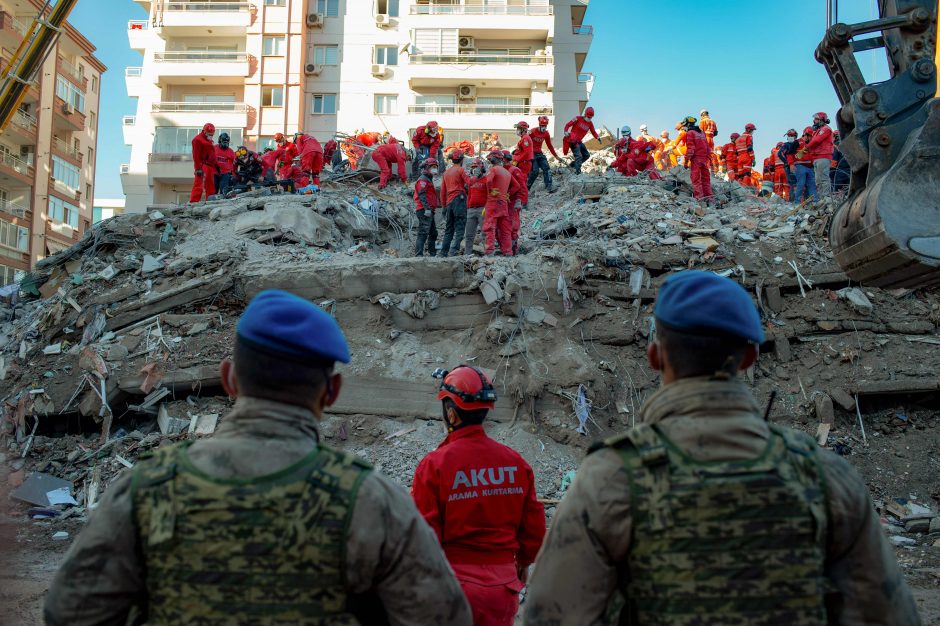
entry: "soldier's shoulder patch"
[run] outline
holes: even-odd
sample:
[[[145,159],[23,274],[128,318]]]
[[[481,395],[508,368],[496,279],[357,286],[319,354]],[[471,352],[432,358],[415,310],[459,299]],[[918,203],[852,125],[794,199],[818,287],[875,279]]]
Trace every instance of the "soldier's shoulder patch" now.
[[[774,424],[769,424],[770,430],[783,438],[785,444],[788,449],[799,454],[808,456],[814,454],[817,448],[815,439],[806,433]]]

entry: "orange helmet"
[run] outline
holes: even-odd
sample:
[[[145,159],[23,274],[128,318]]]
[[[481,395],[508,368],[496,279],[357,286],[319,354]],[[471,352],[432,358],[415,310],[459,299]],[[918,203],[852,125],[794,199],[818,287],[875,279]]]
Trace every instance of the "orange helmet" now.
[[[214,124],[210,123],[206,123],[203,128],[203,132],[209,134],[214,134],[216,130]]]
[[[548,117],[543,115],[544,116],[539,116],[538,120],[539,126],[547,126],[549,123],[549,119]]]
[[[465,410],[492,409],[497,399],[496,390],[481,369],[468,365],[461,365],[445,374],[437,396],[438,400],[450,399],[459,408]]]

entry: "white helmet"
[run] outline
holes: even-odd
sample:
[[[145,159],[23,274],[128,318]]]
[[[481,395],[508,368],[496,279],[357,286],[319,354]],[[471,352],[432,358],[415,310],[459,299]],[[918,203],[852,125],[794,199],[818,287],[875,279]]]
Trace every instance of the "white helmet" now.
[[[702,109],[700,112],[700,117],[703,116],[708,115],[708,111],[706,109]]]
[[[624,136],[631,136],[632,132],[630,127],[626,125],[622,127],[621,131],[621,135]]]
[[[646,132],[648,131],[648,127],[646,124],[642,124],[640,127],[640,129],[641,133]]]

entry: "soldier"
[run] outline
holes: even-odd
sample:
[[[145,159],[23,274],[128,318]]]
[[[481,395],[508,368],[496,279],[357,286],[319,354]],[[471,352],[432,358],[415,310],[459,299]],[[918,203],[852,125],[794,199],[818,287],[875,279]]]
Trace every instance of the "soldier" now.
[[[263,291],[248,305],[238,324],[233,358],[221,362],[221,385],[237,401],[212,438],[162,446],[110,486],[53,580],[45,602],[44,615],[48,626],[84,626],[131,623],[168,624],[423,624],[472,624],[469,607],[432,531],[427,526],[406,492],[356,457],[321,445],[318,421],[338,397],[343,379],[333,369],[335,361],[350,362],[346,341],[335,320],[312,303],[282,291]]]
[[[764,335],[756,308],[747,293],[733,281],[708,272],[685,271],[665,280],[654,309],[656,335],[648,349],[649,364],[662,373],[663,386],[643,404],[637,429],[604,442],[586,458],[556,515],[534,569],[525,605],[526,626],[596,624],[606,616],[633,624],[848,624],[919,625],[916,607],[882,530],[864,482],[852,465],[830,451],[819,449],[810,436],[766,422],[752,393],[735,375],[755,363]]]

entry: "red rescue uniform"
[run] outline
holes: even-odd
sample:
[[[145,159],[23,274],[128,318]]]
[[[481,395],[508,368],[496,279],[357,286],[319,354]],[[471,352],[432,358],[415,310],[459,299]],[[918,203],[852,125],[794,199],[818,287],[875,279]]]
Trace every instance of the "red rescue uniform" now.
[[[218,172],[220,174],[232,174],[234,171],[236,154],[231,148],[223,148],[219,145],[215,145],[215,149]]]
[[[481,208],[485,206],[487,202],[487,188],[486,175],[470,179],[468,193],[468,208]]]
[[[201,201],[204,191],[207,198],[216,193],[214,179],[217,169],[215,146],[211,138],[207,137],[204,132],[200,132],[192,139],[192,154],[194,166],[194,180],[190,198],[193,203]]]
[[[542,132],[539,128],[536,128],[529,133],[533,143],[533,148],[535,153],[543,153],[543,145],[547,147],[550,152],[556,159],[560,159],[552,143],[550,134],[547,130]]]
[[[521,208],[519,205],[525,206],[528,202],[527,174],[519,167],[508,165],[506,168],[509,172],[518,188],[514,186],[510,188],[509,210],[512,228],[511,233],[511,240],[515,243],[518,239],[521,226]],[[513,249],[515,253],[515,245]]]
[[[773,178],[774,184],[774,193],[782,198],[789,200],[789,183],[783,161],[779,153],[779,148],[775,147],[772,153],[772,158],[774,170]]]
[[[416,130],[412,138],[413,146],[417,149],[423,146],[429,146],[431,158],[434,158],[442,144],[442,136],[440,132],[434,137],[426,132],[426,126],[419,126]]]
[[[385,188],[392,176],[391,165],[393,163],[397,164],[398,168],[399,177],[402,183],[407,183],[406,160],[406,156],[403,145],[396,143],[391,143],[380,146],[372,152],[372,159],[380,169],[380,176],[379,189]]]
[[[592,121],[587,119],[583,116],[579,115],[572,119],[565,125],[564,130],[567,134],[566,138],[571,144],[583,141],[584,137],[590,132],[595,139],[600,139]]]
[[[438,195],[433,183],[422,176],[418,180],[415,185],[413,197],[415,204],[415,212],[427,209],[434,213],[440,205]],[[422,194],[427,198],[427,206],[421,199]]]
[[[482,229],[485,236],[485,254],[494,254],[495,246],[498,240],[502,254],[508,256],[512,256],[511,234],[512,230],[508,204],[511,192],[518,184],[507,170],[500,166],[493,166],[486,175],[487,195],[483,225]]]
[[[713,197],[709,168],[710,154],[711,154],[705,134],[698,129],[692,128],[686,134],[686,145],[687,149],[686,160],[689,165],[694,197],[698,199],[703,199],[707,202],[711,201]]]
[[[319,185],[319,175],[322,170],[324,162],[324,155],[322,146],[317,139],[309,135],[304,135],[297,136],[296,143],[296,148],[299,152],[301,168],[312,175],[314,184]]]
[[[544,506],[537,500],[532,469],[518,453],[488,437],[482,425],[470,425],[451,432],[439,447],[425,457],[417,467],[412,487],[412,493],[418,509],[439,538],[443,549],[463,588],[473,611],[475,626],[512,626],[518,607],[518,593],[524,587],[517,574],[534,561],[545,535]]]
[[[736,146],[734,142],[729,142],[722,147],[721,152],[721,163],[724,167],[730,181],[731,180],[735,180],[737,175],[737,159]]]
[[[469,183],[469,177],[463,167],[454,165],[447,169],[442,177],[442,181],[440,191],[441,206],[446,207],[452,202],[461,194],[466,194]]]
[[[656,169],[653,155],[655,145],[643,138],[637,139],[629,137],[626,142],[621,155],[613,165],[625,176],[635,176],[640,172],[648,172],[651,179],[658,180],[662,178]]]
[[[834,150],[834,135],[832,130],[829,126],[825,124],[814,130],[812,137],[804,149],[806,157],[811,161],[822,159],[831,160]]]
[[[534,156],[534,144],[530,135],[527,133],[519,137],[519,141],[512,154],[517,167],[522,171],[527,179],[532,169],[532,163]]]

